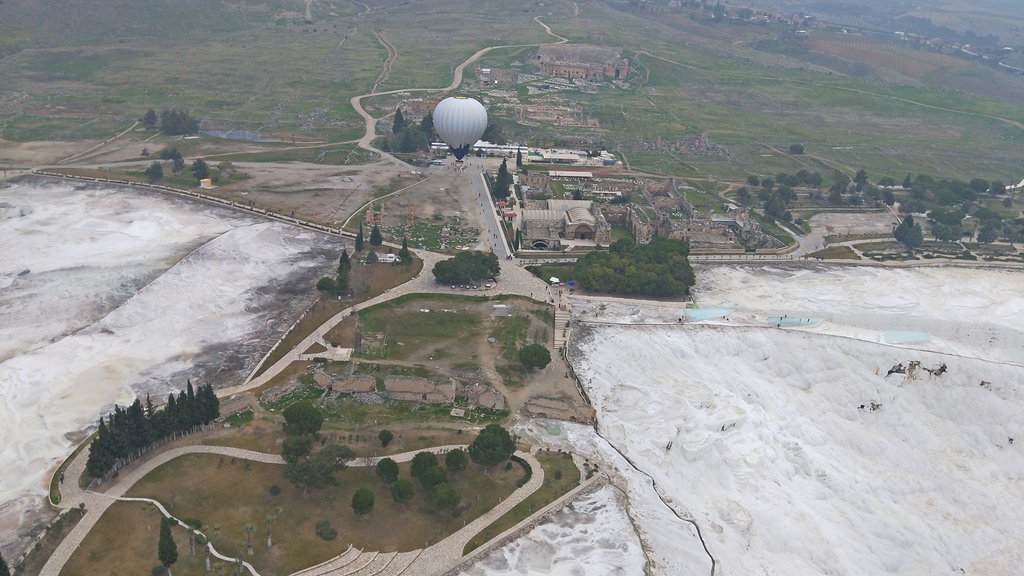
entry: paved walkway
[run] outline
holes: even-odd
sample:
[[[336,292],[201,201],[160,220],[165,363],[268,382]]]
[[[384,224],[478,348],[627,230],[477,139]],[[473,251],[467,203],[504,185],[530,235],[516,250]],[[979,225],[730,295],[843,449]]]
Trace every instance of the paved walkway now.
[[[58,547],[40,572],[40,576],[58,576],[63,567],[106,510],[116,501],[146,501],[155,504],[165,516],[172,516],[159,502],[146,498],[128,498],[123,495],[136,483],[158,467],[180,456],[188,454],[213,454],[272,464],[285,464],[280,454],[271,454],[223,446],[191,445],[167,450],[145,461],[112,484],[108,480],[106,492],[79,489],[76,480],[62,486],[62,508],[75,508],[84,501],[87,513]],[[398,555],[393,553],[387,556],[385,566],[374,567],[374,573],[400,560],[403,573],[422,575],[435,574],[462,557],[462,550],[472,537],[538,489],[543,484],[544,472],[540,464],[530,453],[516,452],[532,466],[533,473],[530,480],[497,506],[447,538],[428,548]],[[359,551],[353,556],[351,547],[342,554],[318,566],[295,573],[297,575],[315,574],[319,575],[359,573],[362,567],[370,568],[377,554],[373,551],[371,559]],[[397,462],[411,461],[417,452],[426,451],[443,454],[454,449],[466,449],[468,445],[447,445],[393,455],[364,459],[352,459],[350,466],[374,466],[383,458],[387,457]],[[87,450],[83,450],[71,463],[65,472],[69,478],[78,479],[84,472]],[[352,565],[362,556],[365,563],[353,572]],[[214,551],[213,556],[230,561],[234,559]],[[247,565],[253,576],[259,576],[256,571]]]
[[[442,574],[453,564],[463,557],[463,551],[467,543],[477,534],[541,487],[544,479],[543,468],[533,455],[519,451],[515,454],[526,460],[530,465],[533,471],[531,478],[524,486],[518,489],[494,508],[470,523],[455,533],[436,544],[425,549],[407,569],[408,574],[427,576]]]
[[[86,506],[86,514],[61,543],[40,572],[40,576],[58,576],[64,565],[102,515],[110,505],[125,494],[127,490],[147,474],[159,466],[179,456],[191,453],[201,453],[216,454],[260,462],[284,464],[283,460],[279,454],[268,454],[235,448],[215,446],[193,445],[165,451],[146,461],[122,477],[104,493],[89,490],[83,491],[78,487],[77,480],[84,472],[88,453],[85,449],[75,458],[66,470],[66,476],[70,481],[61,486],[62,497],[60,507],[65,508],[74,508],[84,502]]]

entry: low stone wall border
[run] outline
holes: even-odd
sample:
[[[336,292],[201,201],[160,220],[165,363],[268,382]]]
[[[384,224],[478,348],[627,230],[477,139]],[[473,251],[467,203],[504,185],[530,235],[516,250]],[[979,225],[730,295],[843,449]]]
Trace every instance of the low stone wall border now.
[[[554,501],[490,540],[436,574],[440,576],[457,576],[473,565],[484,555],[519,538],[526,532],[533,529],[544,517],[562,508],[567,504],[592,489],[595,490],[605,484],[605,477],[600,474],[596,474]]]

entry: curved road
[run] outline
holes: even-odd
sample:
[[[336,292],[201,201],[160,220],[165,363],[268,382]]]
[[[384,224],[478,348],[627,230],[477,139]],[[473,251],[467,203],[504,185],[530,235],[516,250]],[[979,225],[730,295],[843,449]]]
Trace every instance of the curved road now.
[[[519,48],[537,46],[537,44],[521,44],[519,45],[500,45],[483,48],[472,55],[454,69],[452,82],[447,86],[439,88],[420,88],[398,89],[380,92],[374,90],[369,93],[351,97],[350,102],[354,110],[365,120],[365,133],[357,142],[358,146],[364,149],[377,154],[394,164],[404,167],[412,167],[395,157],[372,146],[372,142],[376,137],[376,126],[377,120],[364,109],[361,103],[364,98],[394,94],[405,92],[443,92],[453,90],[461,85],[465,68],[492,50],[508,48]],[[538,17],[533,19],[544,28],[548,34],[561,40],[556,43],[567,43],[568,39],[553,33],[548,25],[544,24]],[[394,54],[396,59],[398,54],[396,50]],[[378,37],[383,43],[383,38]],[[393,46],[389,51],[394,50]]]

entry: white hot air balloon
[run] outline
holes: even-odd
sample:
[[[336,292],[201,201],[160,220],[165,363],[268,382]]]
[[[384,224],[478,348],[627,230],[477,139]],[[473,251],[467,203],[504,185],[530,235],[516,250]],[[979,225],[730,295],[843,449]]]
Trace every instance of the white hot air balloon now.
[[[460,160],[467,154],[469,150],[482,136],[487,126],[487,113],[483,105],[477,100],[461,96],[447,98],[438,103],[433,112],[433,121],[435,130],[449,146],[456,159]]]

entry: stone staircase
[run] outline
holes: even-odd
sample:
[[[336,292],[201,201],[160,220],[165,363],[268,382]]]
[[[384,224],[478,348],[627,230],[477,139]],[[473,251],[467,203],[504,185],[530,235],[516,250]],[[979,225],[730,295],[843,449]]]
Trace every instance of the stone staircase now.
[[[352,564],[363,553],[350,545],[348,549],[340,555],[320,564],[300,571],[292,574],[292,576],[326,576],[343,573],[341,571]]]
[[[407,575],[406,571],[419,556],[423,550],[418,550],[407,552],[363,552],[351,547],[343,553],[332,559],[313,567],[295,573],[291,576],[400,576]]]
[[[570,313],[568,309],[562,309],[556,305],[554,319],[554,350],[557,352],[565,347],[571,334],[571,329],[567,326],[569,325]]]

